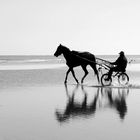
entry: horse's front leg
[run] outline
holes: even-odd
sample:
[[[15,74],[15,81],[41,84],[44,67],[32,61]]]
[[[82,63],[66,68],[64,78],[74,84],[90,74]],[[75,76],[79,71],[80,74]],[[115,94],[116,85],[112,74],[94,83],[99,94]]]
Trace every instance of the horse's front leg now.
[[[71,71],[73,76],[77,83],[78,85],[79,83],[75,75],[73,68],[71,68]]]
[[[70,71],[72,71],[70,69],[70,67],[66,73],[66,75],[64,83],[67,83],[67,78]]]

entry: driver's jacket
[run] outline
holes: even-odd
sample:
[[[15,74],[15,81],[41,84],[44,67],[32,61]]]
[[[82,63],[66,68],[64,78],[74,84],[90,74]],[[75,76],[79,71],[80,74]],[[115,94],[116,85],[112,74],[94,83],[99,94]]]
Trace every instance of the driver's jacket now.
[[[126,59],[125,55],[120,55],[116,61],[111,63],[111,64],[116,65],[119,70],[124,71],[125,71],[127,64],[127,57]]]

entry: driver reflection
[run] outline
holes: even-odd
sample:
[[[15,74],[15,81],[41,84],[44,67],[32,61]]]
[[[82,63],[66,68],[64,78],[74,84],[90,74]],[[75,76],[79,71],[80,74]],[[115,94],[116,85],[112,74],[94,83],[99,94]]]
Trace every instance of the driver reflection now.
[[[107,101],[108,101],[107,107],[114,108],[117,112],[119,115],[121,120],[123,120],[127,112],[127,107],[126,100],[127,94],[128,96],[129,89],[125,88],[121,88],[123,89],[119,88],[114,89],[112,88],[102,88],[102,94],[104,97],[105,99],[105,96]]]

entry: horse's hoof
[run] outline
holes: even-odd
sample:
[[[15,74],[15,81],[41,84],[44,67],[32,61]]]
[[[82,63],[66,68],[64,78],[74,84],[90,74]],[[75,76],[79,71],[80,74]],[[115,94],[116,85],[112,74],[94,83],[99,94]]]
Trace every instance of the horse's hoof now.
[[[79,81],[77,81],[77,84],[79,84]]]

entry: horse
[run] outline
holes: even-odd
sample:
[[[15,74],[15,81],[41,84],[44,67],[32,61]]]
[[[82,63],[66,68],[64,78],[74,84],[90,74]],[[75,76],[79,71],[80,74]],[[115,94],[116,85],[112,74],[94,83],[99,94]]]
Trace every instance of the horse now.
[[[73,69],[74,67],[81,66],[85,73],[86,74],[82,77],[81,82],[82,84],[85,78],[88,74],[87,67],[86,69],[87,65],[90,65],[91,67],[94,71],[97,77],[98,82],[99,84],[99,78],[98,71],[96,67],[96,60],[94,55],[88,52],[84,52],[74,51],[74,50],[72,51],[68,48],[67,47],[60,44],[57,48],[55,53],[54,54],[55,57],[57,57],[62,54],[63,54],[64,58],[66,59],[66,63],[69,68],[67,72],[66,71],[66,75],[64,83],[67,83],[67,80],[69,72],[71,72],[74,78],[78,85],[79,82],[76,77],[75,74],[74,70]]]

